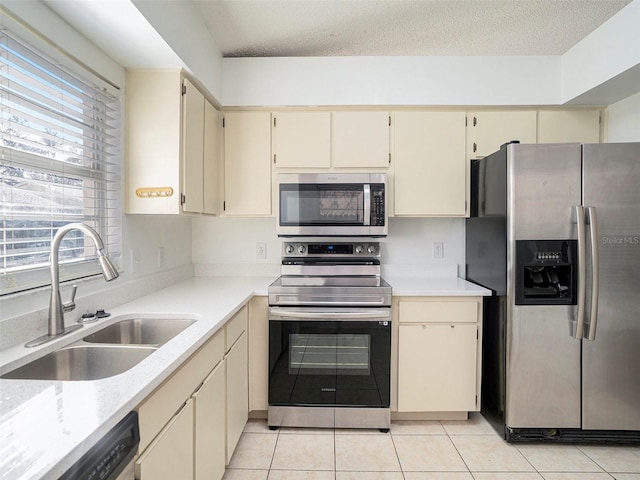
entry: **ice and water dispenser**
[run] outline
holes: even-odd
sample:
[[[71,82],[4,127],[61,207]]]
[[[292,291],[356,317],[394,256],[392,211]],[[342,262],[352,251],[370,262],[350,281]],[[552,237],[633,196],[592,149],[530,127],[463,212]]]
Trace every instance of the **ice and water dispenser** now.
[[[577,288],[577,240],[517,240],[516,245],[516,266],[515,305],[575,305]]]

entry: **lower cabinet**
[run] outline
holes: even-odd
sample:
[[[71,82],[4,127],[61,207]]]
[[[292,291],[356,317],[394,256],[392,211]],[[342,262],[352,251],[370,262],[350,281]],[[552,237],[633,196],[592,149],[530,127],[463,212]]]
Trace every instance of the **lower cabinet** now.
[[[398,320],[397,351],[397,412],[463,412],[476,411],[480,409],[482,302],[481,297],[443,298],[414,297],[395,299]]]
[[[136,479],[141,480],[218,480],[222,478],[248,417],[248,387],[247,326],[248,308],[245,306],[227,322],[223,330],[216,334],[138,407],[140,430],[139,454],[135,465]]]
[[[194,404],[193,400],[188,400],[183,407],[168,423],[138,459],[135,466],[136,479],[170,480],[194,478],[194,466],[193,462],[194,448],[193,428],[194,420]]]
[[[225,362],[227,375],[226,390],[227,418],[226,445],[226,463],[228,464],[230,461],[248,418],[248,369],[247,346],[247,335],[244,331],[241,336],[228,352],[225,358]]]
[[[195,479],[221,479],[225,473],[226,459],[225,453],[226,443],[226,437],[225,426],[226,422],[225,405],[225,397],[220,393],[225,390],[226,384],[225,367],[224,363],[220,363],[205,380],[200,388],[194,393],[193,398],[195,405],[195,446],[194,450],[195,468]]]

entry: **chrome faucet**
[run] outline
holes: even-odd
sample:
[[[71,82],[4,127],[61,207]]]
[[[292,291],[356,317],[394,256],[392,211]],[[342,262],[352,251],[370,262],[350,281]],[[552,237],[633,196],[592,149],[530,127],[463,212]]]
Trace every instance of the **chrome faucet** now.
[[[59,228],[51,243],[50,262],[51,284],[51,290],[48,319],[48,333],[25,344],[26,347],[33,347],[50,341],[79,329],[83,325],[74,325],[65,329],[64,322],[64,312],[72,311],[76,307],[74,302],[77,286],[73,285],[70,302],[63,303],[61,299],[59,280],[59,248],[63,237],[72,230],[80,230],[91,238],[96,247],[100,266],[105,280],[110,281],[116,279],[119,275],[116,268],[103,251],[104,247],[103,241],[94,229],[82,223],[71,223]]]

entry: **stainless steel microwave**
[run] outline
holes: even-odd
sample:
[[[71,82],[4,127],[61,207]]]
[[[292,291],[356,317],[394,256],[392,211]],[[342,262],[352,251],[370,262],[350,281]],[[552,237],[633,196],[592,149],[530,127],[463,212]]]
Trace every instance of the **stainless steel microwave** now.
[[[277,235],[285,237],[294,236],[386,236],[388,231],[387,200],[387,174],[351,173],[310,173],[308,174],[278,174],[278,189]]]

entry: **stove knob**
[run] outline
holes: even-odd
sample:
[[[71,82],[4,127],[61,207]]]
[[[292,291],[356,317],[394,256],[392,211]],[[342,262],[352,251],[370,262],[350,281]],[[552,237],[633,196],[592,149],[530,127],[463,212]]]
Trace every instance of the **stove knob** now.
[[[285,248],[285,253],[288,254],[292,254],[294,251],[294,246],[291,244],[287,244]]]
[[[370,254],[376,254],[377,252],[377,246],[374,244],[370,244],[367,249],[367,252]]]
[[[355,253],[359,254],[363,253],[364,249],[362,245],[356,245],[355,249]]]
[[[306,253],[306,246],[304,245],[299,245],[297,250],[299,254],[303,254]]]

